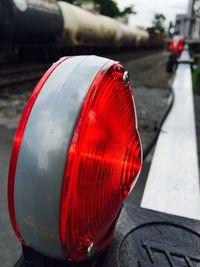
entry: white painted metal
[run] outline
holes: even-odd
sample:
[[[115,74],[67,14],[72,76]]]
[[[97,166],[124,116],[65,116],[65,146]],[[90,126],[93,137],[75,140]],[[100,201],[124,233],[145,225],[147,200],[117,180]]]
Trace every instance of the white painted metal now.
[[[50,257],[64,259],[64,257],[60,242],[59,231],[59,219],[60,201],[63,178],[67,157],[67,153],[70,145],[72,136],[83,102],[92,83],[97,74],[105,64],[111,66],[114,62],[105,58],[93,56],[79,56],[75,57],[71,57],[62,62],[50,75],[43,86],[35,102],[28,119],[18,155],[15,177],[14,196],[14,206],[17,224],[24,241],[32,248]]]
[[[155,150],[141,205],[143,207],[167,213],[196,219],[200,219],[200,199],[199,176],[196,135],[193,99],[191,70],[189,64],[179,64],[173,84],[173,86],[175,93],[175,101],[172,109],[162,128]],[[189,52],[185,50],[182,54],[181,58],[184,62],[190,59]]]

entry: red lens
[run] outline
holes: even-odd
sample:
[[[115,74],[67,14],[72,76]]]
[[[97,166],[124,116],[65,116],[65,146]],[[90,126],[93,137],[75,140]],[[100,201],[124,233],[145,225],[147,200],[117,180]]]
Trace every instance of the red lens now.
[[[14,204],[14,191],[15,175],[18,157],[19,152],[22,140],[26,126],[29,116],[36,100],[44,84],[48,78],[57,66],[67,59],[67,57],[61,59],[51,66],[38,83],[33,92],[24,110],[14,138],[14,140],[10,162],[8,180],[8,203],[10,219],[14,230],[17,236],[20,241],[25,243],[22,238],[20,232],[20,230],[17,224],[15,213]]]
[[[173,40],[172,40],[169,45],[169,50],[171,54],[174,52],[174,48],[175,49]]]
[[[184,42],[181,38],[178,43],[177,48],[177,49],[180,54],[183,50],[184,46]]]
[[[124,200],[129,193],[139,173],[142,163],[141,147],[137,129],[137,123],[134,105],[130,86],[125,84],[123,80],[124,68],[120,65],[110,65],[104,67],[97,75],[89,90],[80,112],[72,138],[71,144],[68,152],[68,156],[64,175],[60,208],[60,235],[62,245],[66,259],[76,261],[85,260],[88,256],[88,249],[93,242],[95,249],[95,254],[104,249],[112,239],[115,226],[115,222]]]

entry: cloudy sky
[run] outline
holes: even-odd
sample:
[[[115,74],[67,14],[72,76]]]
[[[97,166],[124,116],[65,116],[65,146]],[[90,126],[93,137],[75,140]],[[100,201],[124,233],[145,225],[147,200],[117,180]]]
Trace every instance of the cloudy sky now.
[[[133,16],[131,16],[130,20],[130,24],[134,24],[144,26],[151,26],[151,23],[155,13],[160,13],[164,14],[167,18],[168,22],[170,20],[175,20],[175,15],[181,13],[186,13],[189,1],[190,0],[116,0],[116,1],[121,8],[134,4],[135,6],[135,10],[137,11],[137,15]]]

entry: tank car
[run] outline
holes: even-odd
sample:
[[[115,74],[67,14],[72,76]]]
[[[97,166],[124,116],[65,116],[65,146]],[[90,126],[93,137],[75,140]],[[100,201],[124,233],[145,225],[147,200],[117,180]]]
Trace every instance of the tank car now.
[[[0,16],[2,18],[1,20],[0,30],[2,34],[2,45],[13,50],[21,49],[22,52],[27,46],[48,45],[54,44],[57,38],[61,35],[63,27],[63,23],[62,16],[61,12],[56,0],[5,0],[7,1],[2,1],[1,6],[2,6]],[[31,51],[29,48],[29,52]]]
[[[60,10],[57,4],[56,0],[11,0],[12,8],[12,26],[14,42],[33,43],[48,43],[52,42],[59,36],[62,31],[63,22]]]
[[[149,38],[148,43],[149,47],[154,48],[159,48],[163,47],[164,42],[165,38],[164,39],[164,34],[157,32],[152,31],[152,29],[148,29]]]
[[[115,42],[115,46],[126,47],[133,47],[136,43],[136,36],[134,30],[134,28],[131,28],[131,29],[126,25],[120,22],[117,22],[117,33]]]
[[[114,19],[87,11],[63,1],[49,0],[5,0],[0,2],[0,31],[1,37],[0,46],[2,52],[2,47],[8,51],[12,51],[11,58],[13,59],[15,55],[33,55],[42,56],[46,55],[52,57],[52,55],[58,57],[66,53],[70,53],[74,50],[82,53],[81,47],[88,48],[98,48],[103,49],[108,48],[114,50],[120,48],[131,48],[143,46],[147,46],[149,39],[149,33],[144,29],[133,26],[126,25]]]
[[[3,39],[2,36],[3,38],[3,11],[2,13],[3,7],[3,2],[0,2],[0,37],[1,35],[0,43],[0,47],[1,47]]]
[[[66,45],[69,44],[77,46],[84,45],[111,45],[115,41],[116,29],[115,21],[110,18],[101,15],[93,14],[76,6],[70,4],[63,1],[59,1],[58,4],[61,10],[64,22],[63,36],[63,40]]]
[[[147,46],[147,45],[149,41],[149,34],[144,28],[140,27],[134,27],[136,28],[135,31],[136,36],[137,46]]]
[[[122,23],[114,19],[101,15],[93,14],[76,6],[70,4],[63,1],[58,1],[58,4],[61,10],[64,22],[63,37],[66,44],[71,44],[76,46],[85,45],[96,45],[116,47],[130,47],[139,46],[141,43],[148,42],[148,33],[143,30],[133,26],[132,27]]]

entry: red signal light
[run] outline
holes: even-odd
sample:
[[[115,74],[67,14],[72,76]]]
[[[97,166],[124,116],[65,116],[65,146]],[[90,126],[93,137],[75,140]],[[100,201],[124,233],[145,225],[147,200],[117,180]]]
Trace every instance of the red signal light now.
[[[174,42],[172,39],[169,45],[169,51],[172,55],[175,49]]]
[[[177,48],[179,55],[183,50],[184,46],[184,42],[183,39],[180,39],[178,42]]]
[[[130,191],[141,167],[141,153],[140,142],[137,130],[137,124],[130,86],[125,84],[122,77],[125,70],[121,65],[114,65],[110,67],[104,67],[99,73],[92,84],[85,100],[78,120],[74,132],[68,154],[68,158],[63,183],[63,187],[60,210],[60,229],[62,245],[64,251],[67,259],[76,260],[82,260],[87,258],[87,248],[94,242],[96,253],[105,248],[111,240],[113,235],[113,224],[120,210],[123,201]]]
[[[26,107],[21,119],[14,142],[10,165],[8,186],[10,216],[13,227],[18,237],[21,241],[47,256],[65,259],[72,261],[81,261],[104,250],[112,239],[117,218],[124,200],[131,190],[141,169],[142,161],[141,146],[137,128],[137,121],[131,89],[124,67],[117,63],[107,59],[96,57],[75,57],[61,60],[48,71],[37,85]],[[67,106],[67,99],[71,99]]]

